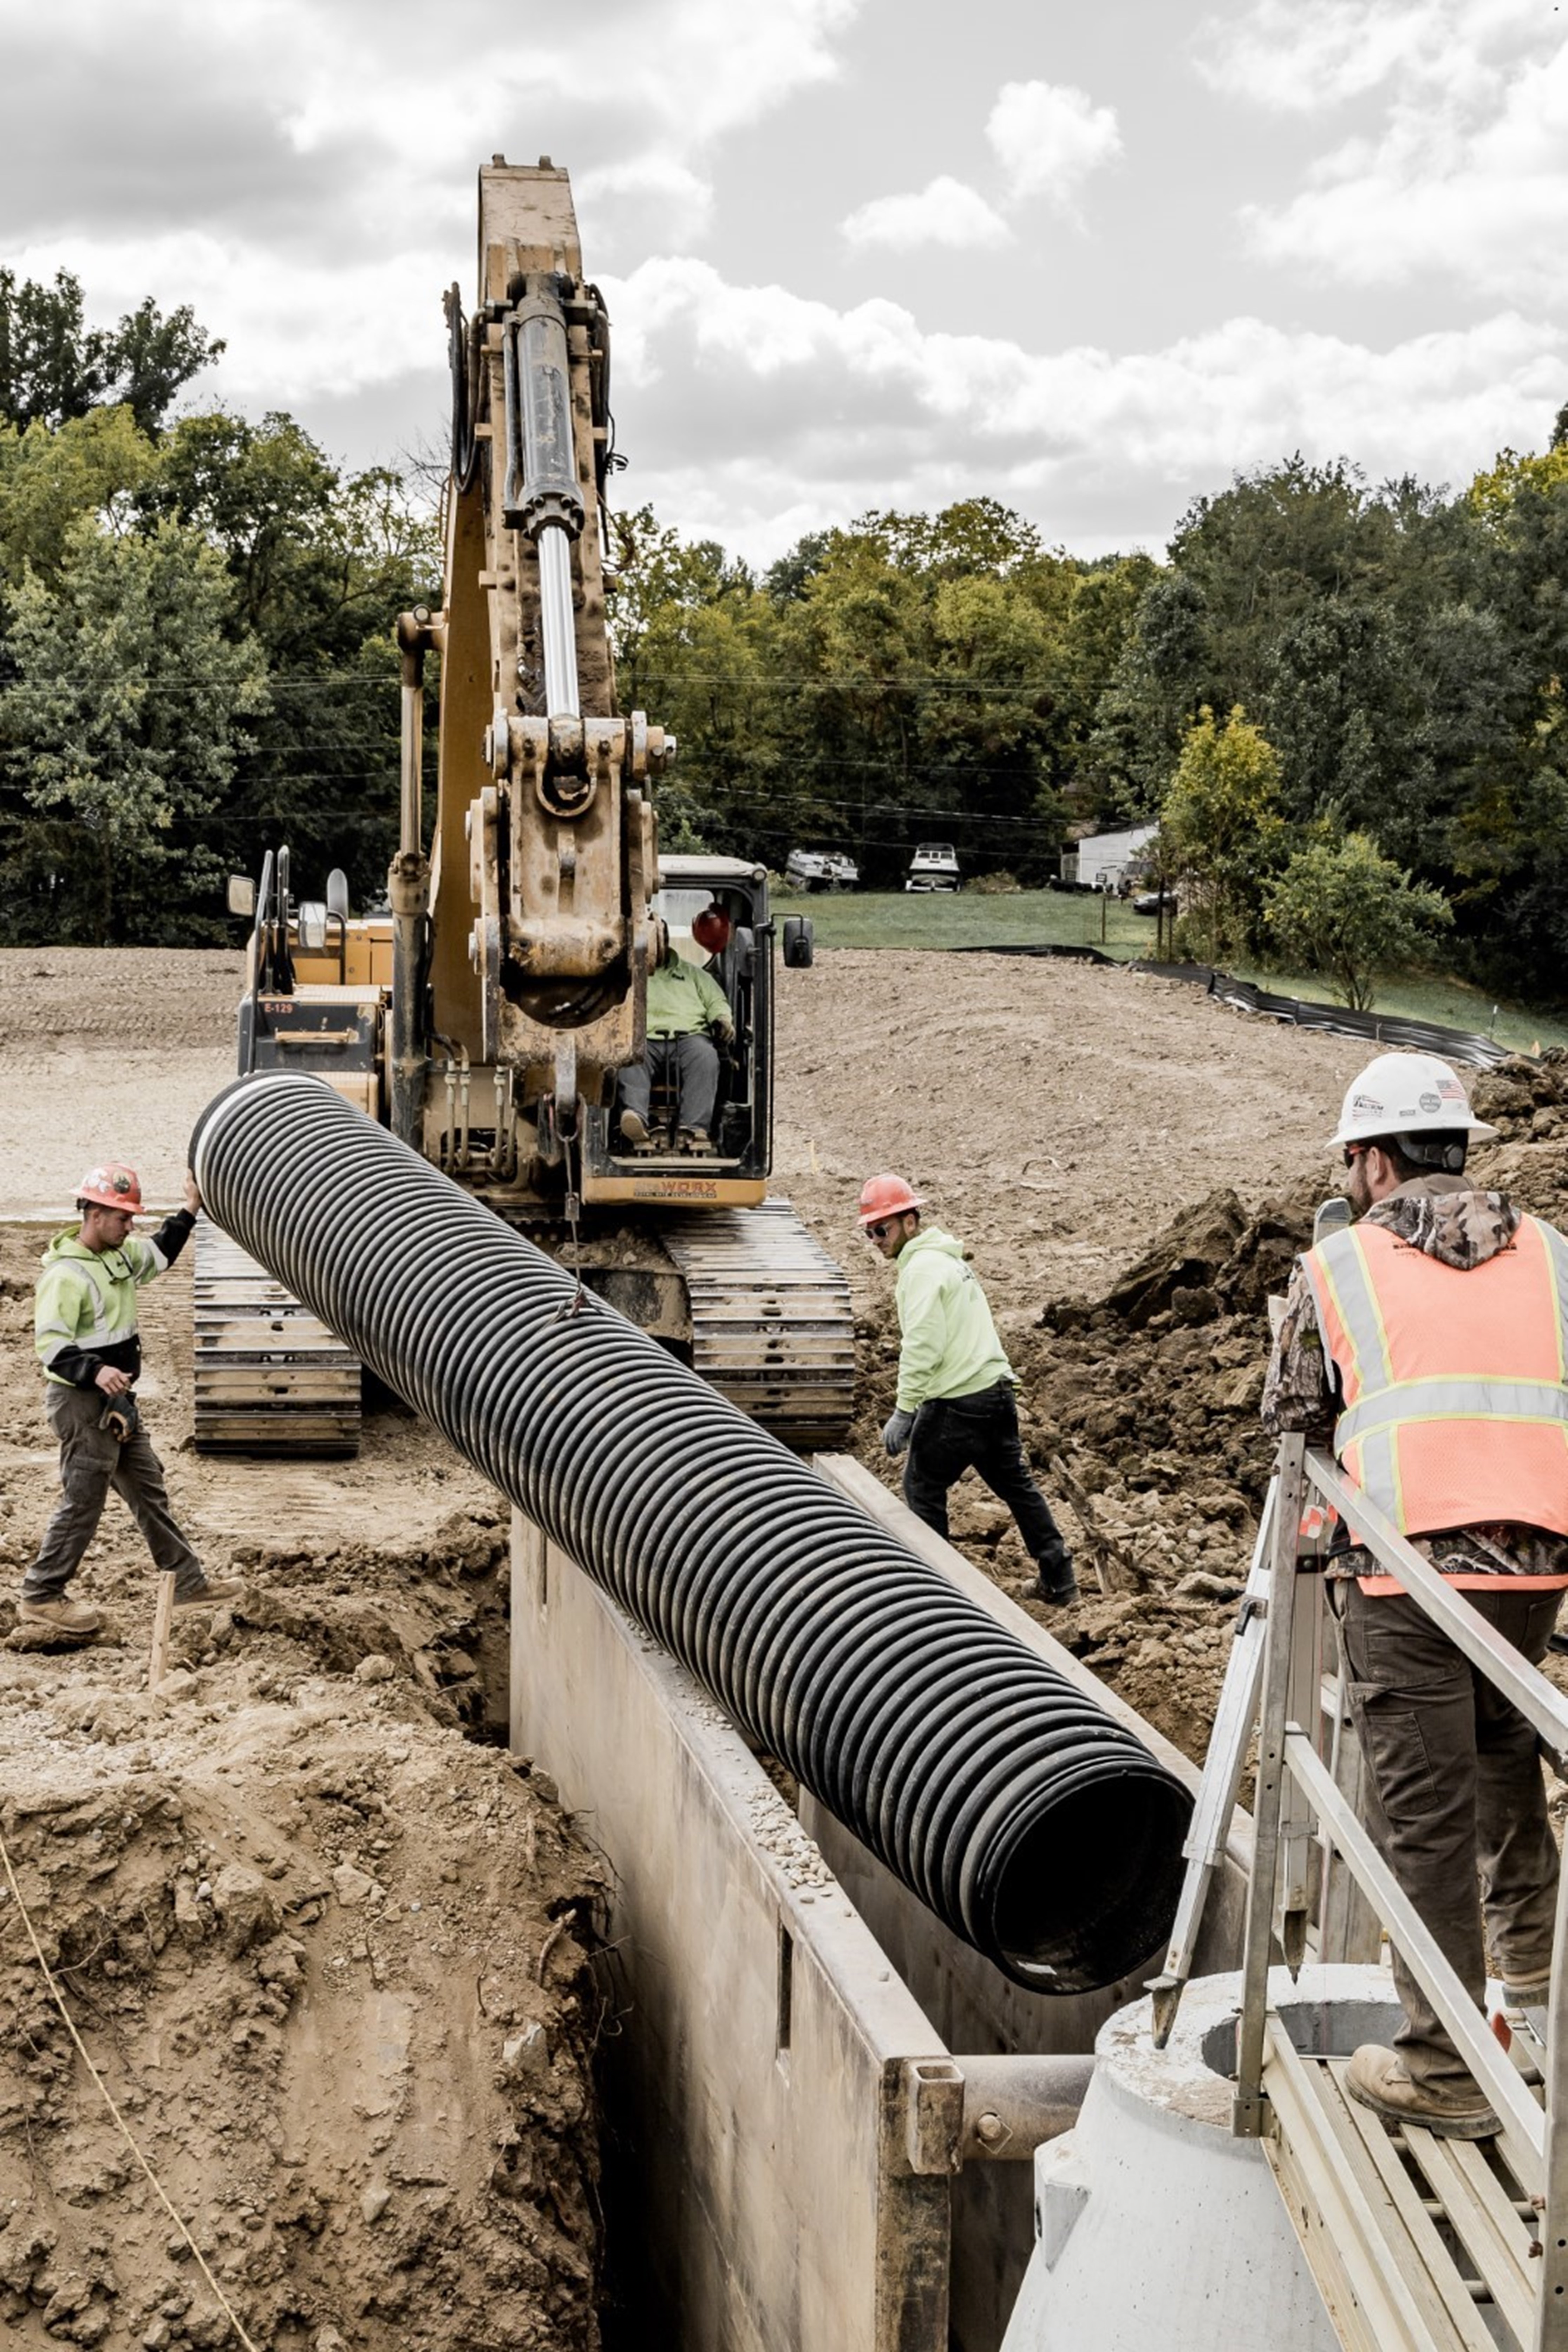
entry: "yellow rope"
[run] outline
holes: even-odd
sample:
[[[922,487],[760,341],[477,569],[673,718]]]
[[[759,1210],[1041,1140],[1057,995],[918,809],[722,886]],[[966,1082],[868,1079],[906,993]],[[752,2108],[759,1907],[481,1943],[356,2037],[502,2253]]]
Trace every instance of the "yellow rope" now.
[[[22,1897],[4,1839],[0,1835],[0,1857],[9,1888],[56,2006],[77,2049],[133,2158],[193,2254],[200,2271],[247,2352],[258,2352],[223,2292],[182,2217],[176,2210],[141,2149],[83,2042],[47,1960]]]

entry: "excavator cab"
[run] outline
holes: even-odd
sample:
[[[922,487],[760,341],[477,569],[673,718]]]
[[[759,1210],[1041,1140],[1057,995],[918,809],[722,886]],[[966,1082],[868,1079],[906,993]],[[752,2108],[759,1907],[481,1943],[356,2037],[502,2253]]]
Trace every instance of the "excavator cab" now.
[[[584,1198],[588,1201],[711,1202],[748,1207],[764,1199],[772,1154],[773,927],[769,914],[766,869],[745,861],[717,856],[661,857],[652,907],[678,956],[701,969],[723,991],[734,1037],[719,1047],[719,1087],[708,1150],[695,1155],[681,1150],[674,1079],[658,1075],[652,1080],[648,1142],[635,1147],[621,1130],[619,1100],[591,1114],[584,1153]],[[712,950],[694,937],[693,927],[713,908],[727,919],[729,939]]]

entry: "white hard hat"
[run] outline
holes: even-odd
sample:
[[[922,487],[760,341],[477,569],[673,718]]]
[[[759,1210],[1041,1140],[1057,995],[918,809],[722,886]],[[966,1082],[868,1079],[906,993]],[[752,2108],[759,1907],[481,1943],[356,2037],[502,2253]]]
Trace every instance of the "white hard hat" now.
[[[1403,1135],[1464,1130],[1473,1140],[1494,1137],[1498,1129],[1473,1117],[1464,1086],[1450,1066],[1433,1055],[1390,1052],[1375,1058],[1352,1083],[1345,1095],[1338,1129],[1330,1139],[1331,1147]]]

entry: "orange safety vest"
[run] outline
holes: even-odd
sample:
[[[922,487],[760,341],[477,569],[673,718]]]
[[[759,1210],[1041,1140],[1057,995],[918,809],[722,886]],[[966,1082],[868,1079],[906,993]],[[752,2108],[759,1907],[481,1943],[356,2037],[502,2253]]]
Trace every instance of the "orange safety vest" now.
[[[1303,1257],[1325,1345],[1340,1374],[1344,1407],[1336,1423],[1332,1446],[1347,1475],[1408,1536],[1505,1521],[1568,1536],[1568,1243],[1550,1225],[1525,1215],[1510,1247],[1475,1268],[1461,1271],[1427,1255],[1383,1225],[1363,1223],[1328,1236]],[[1568,1575],[1506,1580],[1522,1591],[1568,1586]],[[1496,1589],[1496,1577],[1455,1575],[1457,1587]],[[1368,1591],[1398,1592],[1397,1579],[1363,1579]]]

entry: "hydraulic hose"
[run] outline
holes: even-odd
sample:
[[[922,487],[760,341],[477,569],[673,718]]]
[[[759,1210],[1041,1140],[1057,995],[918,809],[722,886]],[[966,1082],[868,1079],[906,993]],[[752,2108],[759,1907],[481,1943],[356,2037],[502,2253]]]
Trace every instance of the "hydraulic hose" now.
[[[202,1114],[190,1157],[209,1214],[303,1301],[676,1658],[941,1917],[1018,1983],[1041,1993],[1075,1994],[1126,1979],[1166,1941],[1181,1885],[1189,1793],[1136,1738],[653,1340],[575,1284],[571,1275],[317,1077],[273,1072],[227,1088]]]

